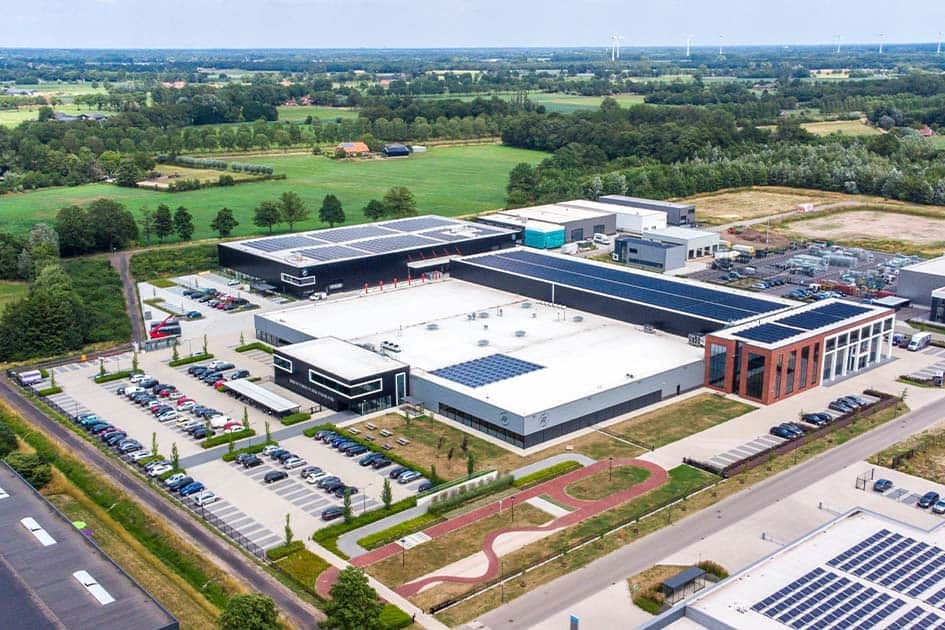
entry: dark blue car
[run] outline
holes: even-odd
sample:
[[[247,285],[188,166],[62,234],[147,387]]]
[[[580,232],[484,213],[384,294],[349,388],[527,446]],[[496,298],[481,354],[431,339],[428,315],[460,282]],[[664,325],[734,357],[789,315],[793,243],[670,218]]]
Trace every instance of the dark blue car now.
[[[179,493],[181,497],[185,497],[196,493],[201,491],[205,489],[204,485],[200,482],[194,482],[180,489]]]

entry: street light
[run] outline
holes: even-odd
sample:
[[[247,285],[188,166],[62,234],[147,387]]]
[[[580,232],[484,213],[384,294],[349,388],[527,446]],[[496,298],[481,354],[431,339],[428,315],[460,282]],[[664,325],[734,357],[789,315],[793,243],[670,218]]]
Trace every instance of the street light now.
[[[509,498],[510,502],[511,520],[513,523],[514,521],[514,501],[515,497],[514,495],[510,497]]]
[[[609,459],[609,481],[612,482],[613,461],[613,457],[611,456],[607,459]]]
[[[402,549],[402,569],[405,565],[406,540],[405,538],[400,540],[400,542]]]

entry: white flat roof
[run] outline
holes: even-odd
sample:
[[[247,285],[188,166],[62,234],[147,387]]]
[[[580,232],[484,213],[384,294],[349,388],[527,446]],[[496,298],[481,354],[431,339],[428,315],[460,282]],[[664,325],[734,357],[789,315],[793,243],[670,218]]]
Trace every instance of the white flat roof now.
[[[712,237],[719,238],[719,234],[715,232],[706,231],[674,226],[667,226],[669,227],[647,231],[647,235],[652,236],[662,236],[681,239],[692,240]]]
[[[246,379],[239,379],[226,382],[226,387],[258,402],[278,413],[283,413],[299,408],[299,404],[285,398],[258,385]]]
[[[597,218],[615,214],[612,210],[603,211],[567,206],[560,204],[548,204],[538,206],[510,209],[502,211],[504,215],[544,221],[553,223],[570,222]]]
[[[902,268],[902,270],[945,276],[945,256],[944,256],[913,264]]]
[[[617,204],[613,204],[587,200],[574,200],[559,203],[570,208],[577,208],[597,211],[609,214],[630,214],[638,216],[665,216],[666,213],[661,211],[630,206],[622,206]]]
[[[383,372],[405,367],[404,363],[335,337],[322,337],[309,341],[281,347],[276,350],[279,354],[303,361],[349,381],[353,381]]]
[[[410,365],[412,373],[521,415],[528,415],[676,367],[702,361],[704,349],[692,346],[684,338],[660,332],[647,333],[637,326],[575,310],[550,306],[510,293],[453,279],[373,293],[365,296],[336,299],[260,315],[317,337],[330,335],[358,343],[368,343],[378,347],[384,341],[392,341],[402,347],[396,358]],[[540,370],[475,388],[430,374],[434,370],[494,354],[502,354],[543,366]],[[323,364],[321,352],[314,364]],[[488,345],[480,346],[480,340],[488,340]]]
[[[492,221],[519,228],[524,228],[546,232],[550,232],[562,230],[563,228],[560,224],[544,221],[532,219],[527,219],[523,222],[522,218],[501,212],[486,215],[482,215],[478,218],[485,220]]]

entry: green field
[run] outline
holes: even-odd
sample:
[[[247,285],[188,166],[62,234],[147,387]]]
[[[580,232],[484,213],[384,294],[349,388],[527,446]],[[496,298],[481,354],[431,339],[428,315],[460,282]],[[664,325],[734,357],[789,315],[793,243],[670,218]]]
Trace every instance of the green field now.
[[[548,111],[563,113],[568,113],[579,110],[598,109],[604,97],[587,96],[559,93],[549,93],[538,91],[530,91],[527,96],[533,103],[545,106]],[[470,94],[451,94],[417,97],[431,100],[454,99],[468,101],[478,97],[488,100],[494,96],[503,99],[509,99],[519,93],[516,92],[496,92],[492,93]],[[644,103],[644,96],[639,94],[619,94],[613,97],[623,107]]]
[[[0,281],[0,313],[4,309],[7,304],[26,296],[28,289],[28,285],[24,282]]]
[[[193,212],[196,226],[195,239],[215,237],[208,224],[222,206],[231,208],[240,224],[234,231],[235,236],[264,234],[265,230],[252,225],[252,210],[263,201],[274,200],[284,191],[296,191],[313,211],[313,220],[295,226],[295,230],[325,227],[317,219],[317,211],[324,196],[331,191],[342,201],[349,224],[364,222],[360,209],[372,198],[380,198],[391,186],[406,186],[415,194],[419,212],[453,216],[503,207],[509,171],[519,162],[538,163],[548,154],[495,145],[433,148],[427,153],[396,160],[335,161],[310,155],[249,156],[244,161],[272,166],[277,173],[286,173],[287,179],[176,193],[169,193],[117,187],[109,184],[91,184],[68,188],[55,188],[0,196],[0,224],[3,230],[24,234],[37,222],[53,220],[59,208],[73,204],[84,205],[100,197],[108,197],[123,203],[135,213],[143,206],[154,208],[162,202],[174,208],[182,204]],[[277,231],[288,231],[287,225],[278,225]]]
[[[0,109],[0,125],[5,126],[15,126],[24,121],[37,119],[39,106],[35,106],[31,108],[22,107],[18,109]]]
[[[301,106],[277,106],[279,122],[298,122],[303,121],[309,116],[325,121],[335,120],[336,118],[353,119],[358,117],[358,113],[357,109],[321,106]]]

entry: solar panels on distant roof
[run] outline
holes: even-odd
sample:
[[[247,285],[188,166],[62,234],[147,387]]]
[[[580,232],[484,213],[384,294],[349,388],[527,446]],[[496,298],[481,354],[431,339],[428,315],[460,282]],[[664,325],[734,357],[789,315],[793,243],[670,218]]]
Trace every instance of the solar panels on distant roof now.
[[[424,246],[436,246],[441,244],[437,241],[412,234],[402,234],[402,235],[359,241],[351,244],[351,246],[371,253],[377,254]]]
[[[295,253],[310,259],[318,261],[325,261],[362,256],[363,252],[348,247],[333,245],[328,245],[320,247],[300,250]]]
[[[363,225],[344,228],[337,228],[320,231],[311,234],[315,237],[321,239],[335,243],[342,243],[359,239],[377,237],[387,235],[398,234],[393,230],[389,230],[380,226],[372,225]]]
[[[325,241],[305,236],[292,235],[288,236],[268,238],[256,241],[245,242],[244,244],[248,247],[266,252],[273,252],[292,248],[309,247],[325,243]]]
[[[458,225],[456,221],[432,216],[425,216],[398,220],[384,223],[383,227],[405,232],[413,232],[437,227]]]
[[[524,374],[545,368],[543,366],[501,354],[496,354],[460,363],[435,370],[430,373],[472,388],[476,388]]]
[[[775,343],[799,334],[803,331],[800,330],[772,323],[766,323],[743,330],[737,334],[739,337],[765,343]]]
[[[840,303],[832,303],[800,313],[777,320],[782,324],[806,330],[811,330],[834,324],[848,318],[868,312],[870,309],[850,304]]]

